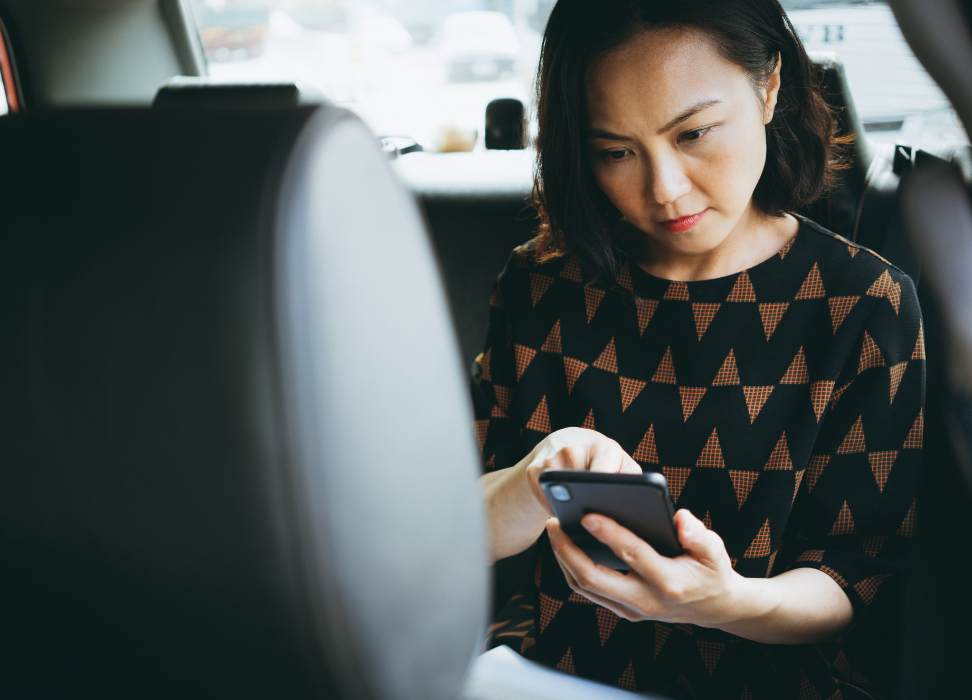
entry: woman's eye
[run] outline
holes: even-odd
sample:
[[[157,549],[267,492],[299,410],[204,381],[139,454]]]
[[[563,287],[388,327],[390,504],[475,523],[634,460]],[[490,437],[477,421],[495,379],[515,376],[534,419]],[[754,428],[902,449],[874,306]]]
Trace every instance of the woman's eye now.
[[[615,162],[623,160],[628,154],[627,150],[622,149],[620,150],[610,150],[602,151],[600,155],[603,160],[610,162]]]
[[[700,140],[704,137],[711,127],[706,127],[698,129],[685,132],[679,135],[678,140],[684,142],[692,142]]]

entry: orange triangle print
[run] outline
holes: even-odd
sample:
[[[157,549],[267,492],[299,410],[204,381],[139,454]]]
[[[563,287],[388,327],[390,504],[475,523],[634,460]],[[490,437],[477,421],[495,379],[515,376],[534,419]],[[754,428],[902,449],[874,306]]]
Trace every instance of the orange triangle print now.
[[[532,304],[534,308],[554,281],[554,278],[548,275],[531,272],[529,276],[531,291]]]
[[[562,606],[563,602],[550,597],[541,592],[539,593],[540,613],[540,630],[542,634]]]
[[[771,537],[769,520],[767,519],[752,542],[744,553],[743,558],[759,558],[771,556]]]
[[[672,300],[689,301],[689,290],[686,282],[682,281],[671,281],[668,288],[662,298],[664,300]]]
[[[617,684],[619,688],[633,692],[637,690],[637,686],[633,666],[633,660],[630,660]]]
[[[893,403],[896,394],[908,365],[908,360],[890,367],[890,403]]]
[[[711,677],[714,673],[715,669],[725,648],[725,644],[717,642],[698,639],[697,644],[704,664]]]
[[[624,412],[631,404],[644,388],[647,384],[646,382],[624,377],[619,377],[622,399],[622,411]]]
[[[763,406],[775,388],[772,384],[768,386],[742,387],[751,419],[751,424],[754,423],[755,419],[759,414]]]
[[[695,467],[716,468],[724,468],[725,464],[716,429],[714,429],[696,463]]]
[[[744,504],[754,485],[759,475],[758,472],[739,470],[728,470],[737,496],[738,509]]]
[[[577,380],[588,367],[587,363],[581,361],[564,355],[563,359],[568,390],[570,394]]]
[[[706,388],[702,387],[679,387],[683,411],[684,421],[687,421],[703,397],[706,392]]]
[[[498,284],[494,289],[490,299],[490,306],[496,308],[500,309],[504,309],[504,305],[501,292]]]
[[[785,374],[781,380],[781,384],[788,384],[797,385],[809,383],[809,375],[805,357],[802,346],[801,346]]]
[[[926,360],[923,333],[923,319],[920,323],[918,336],[914,350],[910,358],[912,360]]]
[[[822,298],[826,295],[819,269],[818,264],[815,262],[813,266],[794,300],[802,300]]]
[[[620,619],[616,614],[609,610],[599,606],[596,610],[596,615],[598,626],[601,645],[603,648],[617,624]]]
[[[576,675],[576,671],[570,647],[561,660],[561,661],[557,663],[556,668],[566,673]]]
[[[489,419],[483,419],[474,421],[474,430],[479,446],[480,452],[482,453],[485,444],[489,423]]]
[[[639,328],[639,332],[642,336],[658,307],[659,302],[656,300],[649,300],[638,298],[636,301],[636,308]]]
[[[793,237],[780,249],[779,254],[781,259],[784,259],[792,247],[796,239],[797,238]]]
[[[808,464],[804,471],[808,488],[808,494],[812,491],[823,471],[831,459],[831,455],[812,455]]]
[[[587,316],[587,322],[590,323],[594,316],[606,293],[604,290],[589,287],[585,287],[584,292]]]
[[[624,262],[620,271],[616,278],[616,280],[621,287],[630,292],[633,292],[633,285],[629,261],[626,259]]]
[[[479,363],[482,370],[481,379],[487,381],[492,381],[490,368],[491,358],[491,347],[483,354],[479,355],[476,359]]]
[[[916,500],[914,500],[909,509],[901,525],[895,534],[898,536],[910,538],[914,536],[914,531],[916,515]]]
[[[666,479],[673,504],[677,502],[691,472],[691,468],[681,467],[663,467],[662,472]]]
[[[593,409],[591,409],[588,415],[585,419],[581,427],[585,429],[591,430],[595,430],[595,424],[594,420]]]
[[[845,296],[841,297],[832,297],[828,299],[833,328],[835,334],[840,326],[859,300],[860,296]]]
[[[525,371],[536,354],[536,350],[519,344],[514,344],[514,351],[516,367],[516,377],[518,381]]]
[[[738,278],[732,290],[726,300],[728,302],[756,302],[757,300],[753,286],[747,272],[743,271]]]
[[[828,380],[822,380],[811,383],[811,400],[814,413],[818,423],[829,403],[835,382]]]
[[[673,361],[670,347],[668,347],[651,381],[656,383],[677,384],[674,368]]]
[[[920,411],[914,423],[907,436],[902,449],[921,449],[923,442],[923,411]]]
[[[561,334],[561,324],[559,319],[558,319],[551,330],[541,348],[541,352],[546,352],[560,354],[562,353]]]
[[[671,632],[671,627],[663,623],[657,622],[654,623],[655,631],[654,660],[657,660],[658,656]]]
[[[660,463],[655,442],[653,429],[653,425],[651,425],[642,440],[638,447],[632,455],[633,459],[638,462],[656,464]]]
[[[605,349],[593,364],[594,367],[611,373],[618,374],[614,337],[612,337]]]
[[[575,257],[570,257],[560,272],[559,277],[578,283],[582,283],[583,279],[582,272],[579,263]]]
[[[734,355],[734,351],[731,348],[729,353],[713,381],[713,386],[721,386],[738,385],[741,383]]]
[[[767,341],[769,340],[775,330],[788,307],[789,303],[779,303],[759,304],[759,310]]]
[[[866,452],[865,439],[862,422],[862,418],[860,415],[845,437],[837,451],[837,454],[850,454]]]
[[[863,344],[860,358],[858,372],[859,374],[874,367],[887,366],[879,348],[869,334],[865,330]]]
[[[889,536],[862,536],[862,546],[864,553],[868,556],[873,557],[877,557],[886,542],[890,539]]]
[[[867,453],[875,479],[881,493],[884,487],[898,453],[897,451],[881,451],[883,452]]]
[[[722,304],[716,303],[693,303],[692,307],[698,338],[700,341],[714,317]]]
[[[842,535],[855,533],[855,524],[850,510],[845,500],[836,520],[827,537],[833,537]]]
[[[702,521],[704,525],[707,529],[712,530],[712,522],[710,512],[707,510],[704,517]]]
[[[544,396],[525,427],[530,430],[547,434],[552,432],[546,400]]]
[[[785,432],[783,432],[763,470],[792,470],[793,466],[788,448]]]
[[[505,387],[494,384],[493,388],[497,403],[504,413],[508,413],[512,397],[512,388]]]

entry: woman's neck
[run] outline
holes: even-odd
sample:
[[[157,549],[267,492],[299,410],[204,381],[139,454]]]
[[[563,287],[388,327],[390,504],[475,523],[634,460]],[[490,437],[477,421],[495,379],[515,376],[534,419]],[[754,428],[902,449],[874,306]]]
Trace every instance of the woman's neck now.
[[[627,223],[622,223],[616,231],[617,240],[626,254],[646,272],[658,278],[682,281],[697,281],[728,276],[750,268],[768,259],[781,250],[796,234],[800,224],[791,214],[780,217],[757,216],[746,222],[742,222],[716,247],[700,253],[688,254],[663,245],[649,235]]]

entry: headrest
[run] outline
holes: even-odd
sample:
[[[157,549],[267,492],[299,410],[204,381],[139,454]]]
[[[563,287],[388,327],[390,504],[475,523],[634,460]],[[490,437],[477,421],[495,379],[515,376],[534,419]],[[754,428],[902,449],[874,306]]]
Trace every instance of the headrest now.
[[[306,87],[300,88],[293,82],[233,82],[217,81],[203,77],[175,76],[166,81],[159,89],[153,101],[154,108],[235,109],[254,109],[291,108],[304,104],[323,104],[327,102],[323,94]]]
[[[485,536],[468,394],[433,255],[416,206],[391,173],[375,139],[355,116],[334,107],[236,113],[192,110],[118,110],[38,113],[2,119],[4,253],[0,258],[0,496],[0,695],[7,697],[283,697],[454,698],[478,644],[488,602]]]
[[[818,84],[825,101],[834,109],[838,125],[837,133],[841,135],[852,134],[856,136],[848,154],[852,162],[851,166],[861,177],[865,177],[872,158],[864,128],[855,107],[842,59],[836,53],[823,51],[810,52],[810,57],[817,70]]]

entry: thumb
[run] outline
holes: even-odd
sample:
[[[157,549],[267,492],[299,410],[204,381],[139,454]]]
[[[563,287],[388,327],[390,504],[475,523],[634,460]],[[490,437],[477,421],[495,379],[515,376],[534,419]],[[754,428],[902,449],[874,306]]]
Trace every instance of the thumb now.
[[[683,550],[694,558],[702,560],[713,560],[717,557],[720,548],[715,540],[721,542],[721,538],[710,530],[687,509],[680,509],[675,515],[675,520],[678,538]]]

